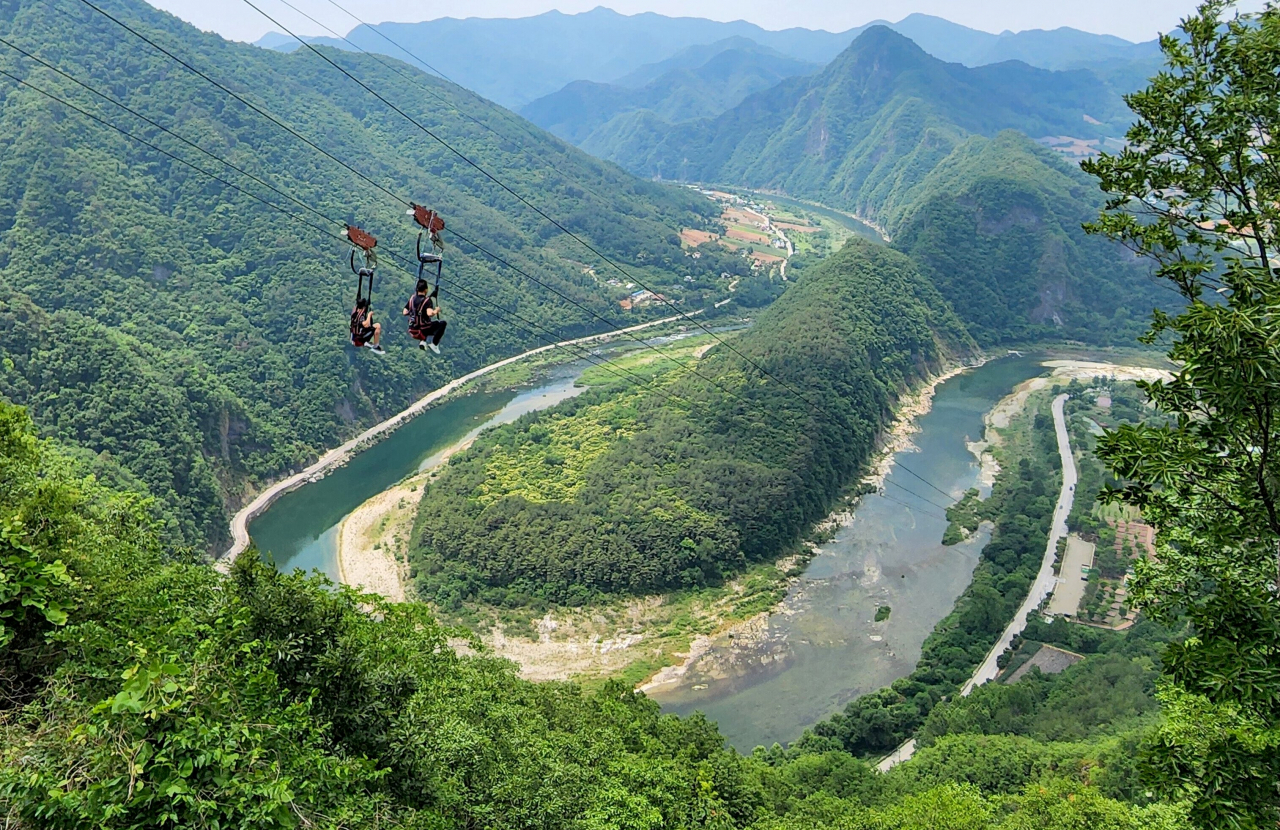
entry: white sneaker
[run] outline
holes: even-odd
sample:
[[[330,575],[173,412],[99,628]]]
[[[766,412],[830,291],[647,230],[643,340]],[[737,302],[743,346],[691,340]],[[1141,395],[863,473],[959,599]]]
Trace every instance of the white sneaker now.
[[[427,345],[425,341],[420,341],[418,347],[420,351],[426,351]]]
[[[372,352],[379,355],[384,355],[385,351],[381,347],[377,345],[368,346]]]
[[[425,344],[432,350],[431,351],[438,355],[441,353],[439,346],[434,343]]]

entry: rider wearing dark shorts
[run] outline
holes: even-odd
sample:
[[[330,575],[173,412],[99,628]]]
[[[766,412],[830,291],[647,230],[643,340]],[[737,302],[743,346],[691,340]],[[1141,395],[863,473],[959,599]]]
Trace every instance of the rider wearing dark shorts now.
[[[381,324],[373,322],[370,302],[366,297],[358,300],[356,308],[352,310],[350,327],[352,344],[358,347],[362,347],[368,344],[372,351],[379,353],[383,352],[380,346]]]

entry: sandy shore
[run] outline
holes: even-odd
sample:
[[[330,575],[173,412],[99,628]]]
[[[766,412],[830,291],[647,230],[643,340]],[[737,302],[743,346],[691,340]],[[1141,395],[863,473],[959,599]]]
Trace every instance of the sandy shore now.
[[[454,454],[464,451],[474,443],[475,437],[460,441],[433,457],[431,465],[364,502],[347,516],[338,527],[337,558],[340,582],[379,594],[394,601],[405,601],[407,597],[405,586],[407,576],[405,564],[415,515],[422,491],[435,470],[444,465]]]
[[[406,551],[413,520],[413,507],[417,502],[407,480],[375,496],[345,518],[338,528],[338,563],[339,581],[397,602],[405,601],[404,581],[398,557]]]
[[[226,572],[239,554],[246,550],[250,543],[248,524],[267,509],[281,496],[306,484],[320,479],[367,446],[443,400],[469,383],[498,369],[555,349],[608,341],[615,337],[703,314],[701,310],[590,336],[564,341],[533,349],[488,365],[456,379],[424,396],[405,409],[362,433],[344,444],[325,453],[315,462],[303,470],[268,487],[233,516],[230,527],[233,544],[214,564],[217,569]]]
[[[983,440],[969,443],[968,448],[978,459],[981,467],[979,481],[987,487],[993,486],[1000,468],[990,449],[1000,441],[998,431],[1008,427],[1014,417],[1022,412],[1031,394],[1050,387],[1056,383],[1068,382],[1073,379],[1086,380],[1102,377],[1109,377],[1121,381],[1143,380],[1148,381],[1169,380],[1173,373],[1162,369],[1077,360],[1060,359],[1044,361],[1042,365],[1052,370],[1049,375],[1030,379],[1020,384],[984,416],[985,430]]]

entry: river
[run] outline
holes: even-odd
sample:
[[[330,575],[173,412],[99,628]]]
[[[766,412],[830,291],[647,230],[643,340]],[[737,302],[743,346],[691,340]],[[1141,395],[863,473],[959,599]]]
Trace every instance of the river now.
[[[722,636],[680,681],[649,692],[671,713],[705,712],[738,749],[794,740],[809,726],[842,708],[847,702],[913,671],[925,639],[968,583],[987,535],[983,534],[952,548],[939,544],[946,525],[942,507],[977,483],[978,466],[966,443],[982,437],[984,414],[1021,381],[1045,373],[1036,357],[998,359],[941,383],[913,441],[918,451],[903,452],[886,480],[885,496],[864,496],[848,524],[818,553],[759,636],[735,640]],[[423,413],[324,478],[285,495],[250,524],[250,533],[260,549],[282,569],[317,569],[337,579],[337,530],[343,518],[361,503],[432,462],[442,452],[480,430],[551,405],[581,391],[573,384],[587,366],[581,362],[559,366],[538,386],[522,392],[477,393],[448,401]],[[909,473],[907,468],[953,496],[946,498]],[[873,622],[878,606],[892,609],[887,621]]]
[[[443,452],[487,428],[513,421],[526,413],[550,407],[584,390],[574,384],[588,366],[584,360],[552,368],[546,378],[529,390],[474,393],[447,401],[419,415],[320,480],[281,496],[270,508],[249,524],[249,532],[261,552],[281,570],[318,570],[338,581],[337,538],[340,522],[359,505],[418,470],[436,463]]]
[[[863,497],[849,522],[822,548],[761,632],[715,639],[710,650],[677,682],[653,689],[648,693],[668,711],[683,715],[698,709],[715,722],[731,744],[741,750],[796,740],[804,729],[842,709],[851,699],[883,687],[914,670],[923,642],[966,587],[989,535],[981,533],[961,544],[946,548],[939,543],[947,524],[941,508],[978,483],[978,463],[966,444],[983,436],[983,415],[1022,381],[1046,372],[1036,357],[998,359],[940,384],[930,412],[919,419],[914,451],[900,452],[886,482],[884,494]],[[952,494],[949,501],[906,469]],[[873,622],[879,606],[890,606],[888,620]]]

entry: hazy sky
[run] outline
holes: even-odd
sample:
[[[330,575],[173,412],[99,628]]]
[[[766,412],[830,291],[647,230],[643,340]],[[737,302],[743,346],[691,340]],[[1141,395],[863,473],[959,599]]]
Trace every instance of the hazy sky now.
[[[839,32],[877,19],[898,20],[915,11],[935,15],[978,29],[994,32],[1067,26],[1093,32],[1114,34],[1135,41],[1148,40],[1175,27],[1179,19],[1194,9],[1197,0],[780,0],[614,0],[603,4],[626,15],[648,11],[674,16],[695,16],[724,21],[745,19],[771,30],[795,26]],[[567,13],[582,12],[602,4],[599,0],[357,0],[342,0],[341,4],[365,20],[409,22],[445,17],[523,17],[555,9]],[[213,30],[228,38],[253,41],[274,27],[241,0],[149,0],[154,4],[206,30]],[[354,23],[325,0],[288,0],[335,30],[346,33]],[[264,10],[300,33],[323,34],[321,30],[297,15],[277,0],[255,0]],[[1260,10],[1264,0],[1241,0],[1240,10]]]

